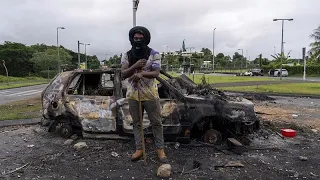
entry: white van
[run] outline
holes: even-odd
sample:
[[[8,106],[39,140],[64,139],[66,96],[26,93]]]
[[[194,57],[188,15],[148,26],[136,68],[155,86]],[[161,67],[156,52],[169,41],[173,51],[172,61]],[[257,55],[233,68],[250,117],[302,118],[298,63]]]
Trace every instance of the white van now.
[[[269,76],[280,77],[280,75],[281,69],[273,69],[268,72]],[[282,75],[283,77],[287,77],[288,75],[288,71],[286,69],[282,69]]]

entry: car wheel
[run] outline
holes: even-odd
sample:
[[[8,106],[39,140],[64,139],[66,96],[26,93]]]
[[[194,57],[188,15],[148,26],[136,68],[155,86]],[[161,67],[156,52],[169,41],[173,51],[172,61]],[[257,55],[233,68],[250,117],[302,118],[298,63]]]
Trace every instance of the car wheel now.
[[[60,131],[59,131],[61,136],[64,138],[68,138],[72,136],[73,132],[72,127],[70,125],[66,124],[65,124],[60,127]]]
[[[222,140],[222,136],[220,132],[214,129],[209,129],[211,130],[206,131],[203,137],[203,141],[206,143],[213,144],[220,144]]]

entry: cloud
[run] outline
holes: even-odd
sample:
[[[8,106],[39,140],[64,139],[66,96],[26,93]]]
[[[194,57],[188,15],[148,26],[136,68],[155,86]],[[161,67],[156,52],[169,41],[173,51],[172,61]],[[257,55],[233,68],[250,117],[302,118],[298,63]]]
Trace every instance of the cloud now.
[[[159,51],[165,51],[167,46],[172,50],[180,50],[184,38],[188,47],[195,47],[197,51],[204,47],[212,49],[213,41],[213,29],[217,28],[215,32],[215,53],[221,52],[231,55],[240,48],[248,50],[248,57],[254,58],[261,53],[266,57],[270,57],[276,47],[277,52],[280,52],[281,32],[281,22],[273,22],[272,18],[294,18],[293,22],[285,22],[284,34],[285,52],[291,51],[291,57],[301,57],[301,47],[307,47],[311,40],[308,35],[319,25],[318,18],[320,14],[317,8],[320,6],[320,1],[316,0],[301,1],[297,0],[205,0],[198,1],[190,0],[140,0],[139,8],[137,14],[137,24],[147,26],[152,34],[151,46]],[[92,44],[86,49],[89,54],[95,54],[102,60],[105,54],[118,54],[130,48],[128,37],[128,32],[132,25],[132,0],[115,0],[111,1],[99,0],[20,0],[18,1],[0,1],[0,16],[5,17],[0,23],[0,42],[7,41],[14,41],[26,44],[42,43],[56,45],[56,27],[65,26],[66,30],[59,30],[59,44],[76,51],[78,41]],[[80,51],[84,51],[83,46]]]

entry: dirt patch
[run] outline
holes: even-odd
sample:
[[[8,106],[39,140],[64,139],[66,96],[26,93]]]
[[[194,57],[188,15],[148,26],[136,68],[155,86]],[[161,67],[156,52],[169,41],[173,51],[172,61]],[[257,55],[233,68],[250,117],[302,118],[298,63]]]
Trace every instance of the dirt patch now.
[[[295,125],[306,127],[311,129],[315,129],[320,132],[320,120],[319,118],[320,114],[320,110],[318,109],[301,108],[289,106],[281,106],[274,104],[269,104],[266,106],[256,105],[255,108],[256,113],[260,116],[262,120],[267,121],[280,121],[288,123],[297,124]]]

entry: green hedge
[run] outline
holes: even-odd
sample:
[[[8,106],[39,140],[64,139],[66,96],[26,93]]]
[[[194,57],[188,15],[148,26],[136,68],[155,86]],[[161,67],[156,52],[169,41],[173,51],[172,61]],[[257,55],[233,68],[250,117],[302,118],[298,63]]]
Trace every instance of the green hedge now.
[[[304,67],[302,66],[283,66],[283,68],[287,70],[289,74],[289,75],[302,74],[303,74],[304,70]],[[320,75],[320,65],[307,65],[306,70],[307,75]],[[280,67],[280,65],[273,66],[271,65],[267,65],[269,66],[264,66],[262,67],[264,72],[266,73],[271,69],[279,69]]]

